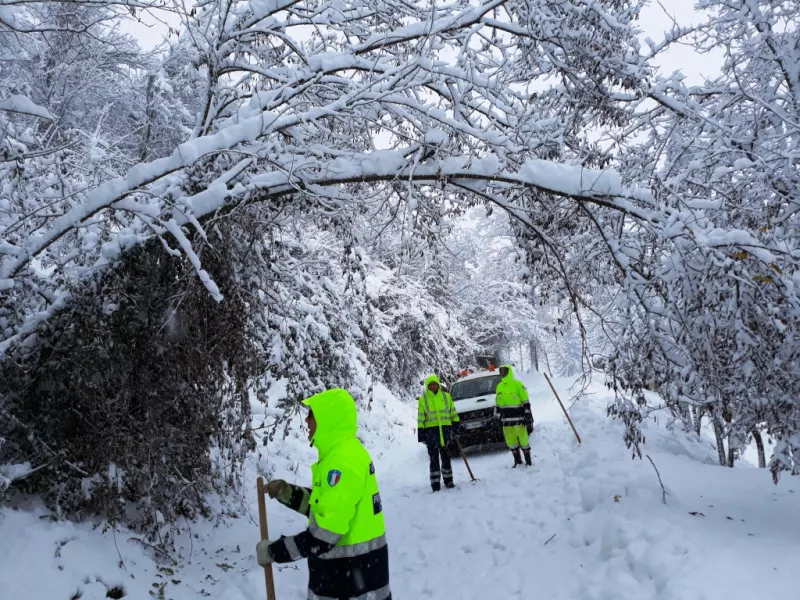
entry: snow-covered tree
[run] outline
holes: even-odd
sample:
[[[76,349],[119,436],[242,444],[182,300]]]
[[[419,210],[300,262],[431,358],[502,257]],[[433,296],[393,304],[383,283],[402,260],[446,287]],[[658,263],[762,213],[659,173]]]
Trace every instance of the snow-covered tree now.
[[[699,49],[724,49],[722,74],[700,86],[687,86],[679,75],[658,78],[646,90],[649,102],[642,101],[629,128],[640,132],[640,139],[629,138],[622,146],[620,166],[634,179],[649,180],[654,192],[652,210],[621,229],[615,245],[627,246],[624,285],[631,300],[627,313],[629,321],[617,330],[621,351],[614,359],[615,379],[632,388],[654,386],[683,418],[690,416],[686,404],[708,413],[719,430],[724,425],[731,449],[727,464],[752,433],[763,429],[779,440],[771,466],[776,479],[781,469],[798,473],[800,418],[797,332],[800,301],[796,293],[798,235],[795,199],[799,190],[800,59],[795,48],[800,7],[752,0],[730,3],[711,0],[699,3],[709,16],[695,34]]]
[[[304,2],[281,4],[219,0],[204,3],[183,23],[207,82],[200,116],[191,139],[166,158],[135,166],[126,176],[84,189],[55,216],[21,217],[18,236],[4,256],[1,276],[15,303],[27,304],[41,317],[57,309],[64,290],[32,270],[31,258],[46,268],[62,263],[72,272],[79,264],[92,269],[112,261],[118,252],[150,235],[171,233],[202,271],[181,227],[202,227],[199,220],[242,204],[312,198],[309,209],[334,212],[344,205],[389,205],[398,194],[413,206],[420,223],[436,221],[440,193],[478,194],[505,206],[520,190],[538,188],[592,199],[621,191],[613,178],[572,166],[562,173],[569,185],[538,155],[552,156],[550,138],[568,137],[572,146],[580,146],[580,121],[611,114],[610,102],[589,102],[604,85],[633,84],[639,61],[623,48],[633,40],[635,8],[600,3],[522,2],[504,7],[498,2],[428,8],[382,3],[366,11],[357,3],[338,8]],[[35,328],[36,320],[11,318],[3,349],[20,342]],[[541,77],[560,77],[569,87],[553,86],[551,92],[517,91],[518,83]],[[374,150],[373,140],[380,133],[392,136],[392,150]],[[49,288],[52,300],[42,307],[42,296],[31,292],[36,286]],[[317,26],[308,40],[292,37],[293,31],[308,30],[309,24]],[[88,223],[99,223],[105,235],[89,235]],[[609,49],[599,56],[594,50],[601,40]],[[199,169],[203,175],[200,188],[193,182]],[[201,273],[212,294],[218,297],[211,281]],[[572,25],[597,31],[598,39]],[[448,57],[447,49],[458,51],[458,56]]]
[[[460,358],[490,337],[538,336],[540,324],[575,334],[581,352],[565,357],[586,367],[593,348],[620,400],[609,411],[626,419],[629,443],[638,450],[644,390],[658,391],[677,415],[696,426],[699,408],[712,415],[735,450],[751,432],[765,431],[779,439],[772,471],[800,469],[797,358],[796,228],[798,99],[795,7],[755,0],[702,2],[710,22],[692,31],[675,27],[662,43],[640,48],[636,23],[641,3],[615,0],[486,0],[425,5],[386,1],[205,0],[183,13],[180,40],[163,61],[147,60],[102,20],[61,23],[58,33],[81,42],[61,48],[58,60],[82,60],[109,112],[98,101],[83,115],[36,103],[38,79],[22,88],[3,70],[0,85],[4,161],[0,211],[0,352],[6,362],[39,361],[42,335],[71,308],[82,304],[87,282],[100,280],[141,246],[186,262],[215,302],[248,296],[243,309],[257,336],[250,377],[291,378],[290,401],[326,385],[348,381],[357,393],[370,388],[367,375],[409,386],[420,370],[458,368]],[[452,223],[475,203],[505,210],[521,266],[500,274],[466,270],[468,248]],[[700,46],[725,48],[729,56],[720,78],[695,88],[653,69],[651,59],[669,45],[693,35]],[[1,25],[15,31],[38,24],[31,11],[56,9],[27,2],[3,11]],[[72,2],[89,16],[156,5],[126,2]],[[206,264],[224,250],[235,263],[223,285]],[[63,88],[85,95],[66,66],[42,74],[65,74]],[[486,281],[499,283],[499,292],[484,299]],[[210,368],[220,376],[225,368],[218,360]]]

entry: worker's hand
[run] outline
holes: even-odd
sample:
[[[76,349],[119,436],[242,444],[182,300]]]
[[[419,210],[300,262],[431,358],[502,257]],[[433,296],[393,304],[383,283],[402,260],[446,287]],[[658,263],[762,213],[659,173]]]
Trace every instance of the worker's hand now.
[[[266,486],[266,491],[270,498],[275,499],[281,502],[288,502],[291,496],[291,487],[283,480],[275,480],[269,482]]]
[[[269,547],[273,542],[267,539],[259,542],[256,547],[256,553],[258,564],[262,566],[265,566],[274,562],[274,560],[269,551]]]

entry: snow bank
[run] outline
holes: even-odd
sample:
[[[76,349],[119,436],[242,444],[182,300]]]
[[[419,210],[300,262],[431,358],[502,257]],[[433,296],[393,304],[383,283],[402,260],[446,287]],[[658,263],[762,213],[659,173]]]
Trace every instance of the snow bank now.
[[[658,417],[642,423],[647,442],[643,447],[659,471],[668,494],[664,505],[658,475],[648,459],[634,461],[622,443],[622,424],[605,418],[603,410],[610,399],[602,386],[592,386],[595,395],[579,402],[570,413],[584,441],[583,447],[564,449],[564,439],[552,440],[553,429],[547,428],[542,435],[556,451],[564,488],[556,492],[564,508],[566,544],[571,545],[582,576],[574,597],[589,600],[681,600],[744,599],[759,595],[788,594],[794,584],[790,557],[800,551],[800,525],[794,506],[796,479],[782,489],[771,486],[767,469],[729,469],[717,466],[715,447],[708,440],[679,430],[667,431],[668,418]]]
[[[164,579],[148,550],[128,531],[109,532],[104,535],[101,528],[95,529],[87,524],[76,525],[66,521],[54,522],[47,511],[38,507],[32,510],[0,509],[0,538],[4,543],[0,544],[0,589],[3,597],[35,600],[54,599],[68,599],[81,594],[82,600],[105,598],[109,589],[120,586],[129,598],[148,598],[152,584]]]

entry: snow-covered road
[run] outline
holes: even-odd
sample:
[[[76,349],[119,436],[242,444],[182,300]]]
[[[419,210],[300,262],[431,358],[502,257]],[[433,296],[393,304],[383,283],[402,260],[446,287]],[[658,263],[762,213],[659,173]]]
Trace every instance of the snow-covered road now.
[[[713,464],[716,452],[708,441],[666,433],[661,424],[647,423],[647,451],[657,465],[669,493],[665,507],[655,470],[646,459],[632,461],[621,440],[620,425],[604,417],[607,398],[601,385],[570,411],[584,443],[580,448],[544,380],[527,375],[537,425],[532,440],[534,467],[511,469],[511,455],[503,448],[467,453],[478,482],[471,483],[461,459],[454,460],[457,488],[432,495],[427,483],[427,454],[415,440],[413,410],[382,389],[372,413],[362,418],[363,437],[376,461],[387,522],[394,599],[699,600],[751,600],[755,596],[792,598],[797,596],[796,556],[800,556],[800,481],[788,477],[777,487],[770,485],[768,471],[751,468],[724,469]],[[128,598],[218,598],[222,600],[253,600],[265,598],[263,571],[254,564],[252,549],[259,536],[253,500],[238,518],[225,520],[218,525],[196,523],[179,542],[180,553],[188,560],[181,567],[157,565],[127,531],[104,535],[88,526],[46,522],[30,512],[0,511],[0,597],[35,600],[69,600],[78,591],[84,600],[105,598],[109,587],[123,586]],[[250,479],[260,472],[305,483],[314,454],[300,433],[251,463]],[[306,567],[301,563],[276,569],[278,600],[305,599]],[[274,503],[269,503],[271,536],[295,533],[304,526],[302,518]],[[565,398],[568,381],[556,383]]]

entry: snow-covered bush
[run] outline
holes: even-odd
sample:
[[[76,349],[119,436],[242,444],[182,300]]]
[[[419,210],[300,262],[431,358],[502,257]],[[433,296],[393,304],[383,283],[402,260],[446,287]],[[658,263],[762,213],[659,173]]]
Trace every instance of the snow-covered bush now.
[[[301,237],[293,227],[273,227],[268,230],[252,231],[246,242],[250,247],[244,261],[238,265],[242,285],[246,286],[252,303],[252,322],[250,326],[257,341],[256,351],[265,371],[253,374],[271,384],[282,380],[286,383],[285,406],[290,412],[299,410],[301,400],[330,387],[346,387],[358,401],[368,402],[369,385],[356,385],[355,368],[364,362],[359,354],[358,345],[363,335],[358,306],[347,289],[347,265],[343,247],[332,233],[317,229],[307,221]]]
[[[456,314],[457,299],[438,294],[418,279],[400,275],[382,265],[370,265],[368,279],[368,309],[370,317],[368,334],[365,340],[365,352],[378,378],[400,396],[416,392],[421,378],[432,372],[437,372],[444,381],[451,381],[461,368],[470,364],[477,346]]]
[[[60,515],[100,513],[155,535],[163,521],[172,522],[178,515],[190,517],[206,510],[205,493],[215,485],[234,485],[243,453],[253,444],[247,428],[249,409],[246,382],[257,368],[246,300],[236,288],[232,257],[221,239],[212,239],[204,258],[227,302],[219,303],[208,295],[184,258],[169,255],[157,240],[132,248],[113,269],[74,288],[66,308],[40,328],[27,349],[3,361],[0,371],[0,436],[6,439],[0,450],[0,464],[29,462],[36,471],[18,482],[17,489],[38,494]],[[214,472],[209,454],[212,444],[230,464],[224,474]]]

